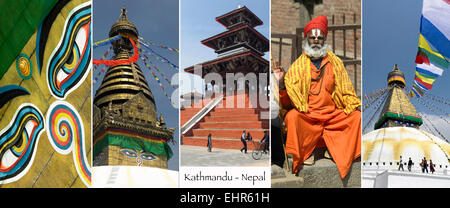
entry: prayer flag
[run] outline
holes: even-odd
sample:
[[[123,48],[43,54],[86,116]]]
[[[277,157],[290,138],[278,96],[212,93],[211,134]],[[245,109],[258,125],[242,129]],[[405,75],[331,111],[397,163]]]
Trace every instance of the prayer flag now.
[[[432,85],[436,78],[442,75],[444,71],[449,68],[450,46],[450,25],[447,23],[450,18],[450,0],[424,0],[423,4],[421,20],[418,51],[415,59],[416,69],[414,83],[409,95],[411,97],[415,96],[420,97],[425,93],[432,88]]]

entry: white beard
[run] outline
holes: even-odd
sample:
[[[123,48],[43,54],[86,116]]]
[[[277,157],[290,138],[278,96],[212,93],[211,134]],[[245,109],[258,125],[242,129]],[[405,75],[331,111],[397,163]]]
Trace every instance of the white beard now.
[[[326,43],[322,46],[318,44],[314,44],[310,45],[309,44],[308,40],[304,40],[303,43],[302,48],[306,55],[313,59],[315,59],[322,58],[326,56],[328,50],[330,50],[330,45],[329,45]],[[320,48],[316,48],[317,45]]]

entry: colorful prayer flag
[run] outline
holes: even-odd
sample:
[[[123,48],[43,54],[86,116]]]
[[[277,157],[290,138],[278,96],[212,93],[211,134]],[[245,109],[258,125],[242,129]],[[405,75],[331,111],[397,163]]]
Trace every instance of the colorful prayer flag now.
[[[421,20],[418,51],[415,59],[416,69],[414,83],[409,95],[411,97],[415,96],[420,97],[425,93],[432,88],[433,82],[449,67],[450,47],[450,25],[447,23],[450,18],[450,0],[424,0],[423,4]]]

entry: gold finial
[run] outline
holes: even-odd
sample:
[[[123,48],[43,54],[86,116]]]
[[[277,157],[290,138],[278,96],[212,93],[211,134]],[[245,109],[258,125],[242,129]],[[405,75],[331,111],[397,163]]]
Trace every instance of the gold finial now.
[[[162,112],[160,115],[160,120],[159,118],[161,125],[162,125],[166,124],[165,123]]]
[[[123,20],[121,21],[126,20],[127,20],[127,11],[124,5],[121,10],[121,14],[119,18],[119,20]]]
[[[396,64],[394,64],[394,70],[399,70],[398,67],[398,65]]]

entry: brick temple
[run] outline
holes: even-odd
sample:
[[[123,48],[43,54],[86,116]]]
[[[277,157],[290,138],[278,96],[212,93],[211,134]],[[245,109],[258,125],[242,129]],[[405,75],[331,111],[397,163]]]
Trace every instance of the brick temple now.
[[[243,130],[251,133],[253,140],[258,141],[264,136],[264,132],[269,130],[269,122],[268,117],[269,111],[267,86],[269,82],[269,61],[262,57],[269,49],[269,41],[259,32],[254,27],[264,24],[254,13],[244,6],[215,18],[216,21],[225,27],[226,31],[201,41],[202,44],[212,49],[217,54],[217,58],[186,68],[185,72],[200,75],[205,81],[205,87],[210,85],[210,89],[205,91],[202,99],[193,99],[190,106],[185,106],[180,112],[180,121],[182,133],[182,145],[206,146],[208,133],[212,135],[213,148],[236,149],[243,148],[240,140]],[[213,73],[220,75],[221,79],[209,80],[207,75]],[[248,149],[252,149],[256,146],[248,141]],[[201,75],[197,74],[201,68]]]

